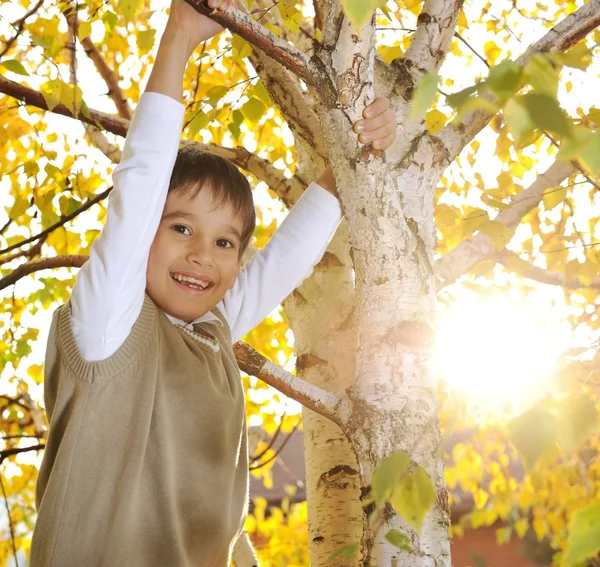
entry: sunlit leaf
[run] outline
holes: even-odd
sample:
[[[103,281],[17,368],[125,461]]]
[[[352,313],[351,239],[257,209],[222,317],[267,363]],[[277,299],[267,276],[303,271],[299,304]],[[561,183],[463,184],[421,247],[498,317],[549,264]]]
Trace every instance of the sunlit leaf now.
[[[267,108],[265,104],[262,101],[255,97],[251,97],[241,108],[241,111],[244,115],[252,124],[256,124],[262,117]]]
[[[558,439],[562,450],[568,454],[580,448],[590,437],[597,429],[599,424],[597,411],[593,402],[588,395],[583,394],[574,398],[570,398],[565,401],[558,417],[559,428],[558,429]]]
[[[600,503],[595,503],[576,511],[570,526],[566,552],[564,557],[565,565],[573,565],[586,559],[594,557],[600,550]]]
[[[530,469],[534,467],[536,463],[557,441],[557,422],[555,417],[539,405],[532,408],[513,420],[508,425],[508,435],[510,440],[520,453],[526,466]]]
[[[422,116],[436,98],[437,92],[437,87],[439,80],[439,75],[435,72],[425,74],[416,89],[413,96],[411,106],[411,116],[414,118]]]
[[[385,536],[386,540],[396,547],[401,550],[409,552],[413,550],[410,538],[407,535],[396,530],[390,530]]]
[[[6,69],[16,74],[22,75],[29,76],[29,74],[25,68],[22,63],[16,60],[6,60],[0,61],[0,65],[2,65]]]
[[[418,533],[420,531],[425,517],[436,497],[435,487],[431,479],[425,470],[420,465],[415,465],[414,470],[410,473],[404,475],[399,486],[395,487],[391,496],[390,502],[399,515],[413,526]]]
[[[378,5],[379,0],[342,0],[341,3],[345,13],[348,17],[355,28],[360,31],[365,24],[369,21]]]
[[[372,485],[373,495],[377,504],[382,505],[389,497],[392,490],[399,482],[406,471],[410,463],[409,455],[404,451],[395,451],[378,465],[373,474]]]

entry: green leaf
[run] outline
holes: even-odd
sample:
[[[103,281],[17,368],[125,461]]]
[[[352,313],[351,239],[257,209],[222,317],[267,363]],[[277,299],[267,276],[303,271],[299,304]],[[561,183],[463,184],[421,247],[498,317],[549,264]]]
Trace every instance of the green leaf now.
[[[47,106],[49,111],[51,111],[60,103],[61,89],[60,81],[57,79],[47,81],[47,82],[41,85],[40,90],[43,96]]]
[[[149,29],[136,32],[137,45],[140,56],[149,52],[153,48],[155,40],[156,30],[154,29]]]
[[[556,99],[560,77],[560,67],[554,63],[550,57],[545,54],[535,53],[530,58],[525,67],[525,74],[527,79],[537,93],[541,95],[546,95],[552,99]]]
[[[395,451],[378,465],[373,474],[372,485],[373,495],[378,506],[380,506],[385,503],[394,487],[398,484],[408,468],[410,461],[409,455],[404,451]]]
[[[137,13],[141,8],[143,4],[143,0],[118,0],[119,10],[127,22],[133,20]]]
[[[511,98],[505,105],[503,111],[510,132],[513,138],[515,145],[518,149],[534,130],[535,126],[524,106],[521,104],[519,99]]]
[[[9,217],[14,220],[17,220],[30,206],[29,200],[26,197],[19,194],[15,197],[15,201],[12,207],[10,208]]]
[[[256,84],[251,86],[249,90],[250,94],[249,96],[254,96],[260,100],[268,106],[272,104],[272,101],[270,96],[261,79],[259,79]]]
[[[0,65],[4,66],[7,70],[16,74],[27,76],[29,76],[29,74],[22,64],[16,60],[6,60],[0,62]]]
[[[105,25],[105,29],[110,33],[115,29],[118,19],[117,15],[113,11],[108,10],[102,15],[102,20]]]
[[[190,137],[195,137],[201,129],[205,128],[209,124],[210,120],[209,115],[202,111],[198,111],[192,119],[189,124],[189,133]]]
[[[598,415],[593,401],[586,394],[582,394],[566,401],[558,418],[559,423],[558,438],[561,448],[566,455],[578,449],[584,444],[597,429],[598,425]]]
[[[242,59],[247,57],[252,54],[252,48],[250,44],[245,40],[241,37],[237,35],[233,35],[231,42],[234,58],[238,58]]]
[[[399,515],[412,525],[419,533],[425,517],[429,509],[435,500],[436,496],[435,488],[431,479],[425,470],[421,466],[416,465],[413,473],[404,475],[403,479],[400,485],[394,489],[391,497],[390,502]]]
[[[475,86],[471,86],[456,93],[447,96],[446,99],[447,103],[454,108],[457,109],[465,103],[470,96],[479,91],[479,85]]]
[[[342,0],[342,6],[345,13],[356,30],[360,31],[363,27],[371,18],[380,1],[378,0]]]
[[[557,441],[557,422],[554,416],[538,405],[532,408],[511,421],[508,425],[508,436],[510,441],[517,449],[523,458],[526,467],[530,469],[534,467],[536,463]]]
[[[422,116],[434,101],[437,94],[437,86],[440,78],[437,72],[431,72],[424,76],[415,90],[412,100],[411,117],[412,119]]]
[[[491,69],[489,76],[486,82],[487,87],[496,95],[501,103],[504,103],[520,89],[522,82],[522,67],[513,61],[504,61]]]
[[[592,174],[595,178],[600,172],[600,131],[597,131],[590,136],[586,145],[578,153],[579,160]]]
[[[568,136],[572,130],[570,121],[564,113],[555,99],[547,95],[539,94],[527,94],[520,98],[524,107],[528,112],[532,122],[540,129],[556,133],[562,136]]]
[[[411,551],[413,550],[410,539],[407,535],[396,530],[390,530],[384,537],[393,545],[401,550],[407,551]]]
[[[255,97],[251,97],[241,108],[241,111],[244,115],[251,123],[256,124],[262,117],[267,108],[265,104],[262,101]]]
[[[572,565],[589,558],[595,557],[600,550],[600,503],[596,503],[588,506],[575,512],[569,529],[569,533],[564,561],[566,565]]]
[[[211,105],[211,106],[215,107],[220,100],[226,95],[229,90],[229,87],[222,85],[218,85],[211,88],[205,93],[204,99],[205,97]]]
[[[511,239],[513,235],[513,231],[501,222],[492,220],[488,220],[478,225],[478,230],[486,234],[491,239],[493,246],[499,250],[504,249]]]
[[[328,559],[328,562],[334,559],[338,558],[346,561],[351,559],[355,554],[358,550],[358,544],[354,544],[352,545],[348,545],[340,548],[333,552]]]
[[[591,49],[587,46],[585,41],[581,41],[567,51],[563,54],[555,54],[563,65],[579,69],[585,71],[591,63],[593,54]]]

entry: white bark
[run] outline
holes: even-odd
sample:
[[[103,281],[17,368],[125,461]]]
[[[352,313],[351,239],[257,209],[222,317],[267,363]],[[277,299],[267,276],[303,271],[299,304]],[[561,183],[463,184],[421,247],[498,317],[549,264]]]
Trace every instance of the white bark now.
[[[503,265],[509,270],[513,271],[523,278],[531,279],[541,283],[562,287],[566,289],[580,289],[585,288],[596,289],[600,289],[600,278],[596,277],[591,282],[586,283],[577,278],[567,279],[564,273],[550,271],[533,265],[522,259],[515,253],[507,250],[503,250],[495,256],[495,260],[499,263]]]
[[[320,387],[341,396],[351,384],[355,371],[356,327],[354,316],[354,294],[351,265],[348,249],[347,227],[343,221],[331,243],[325,256],[315,270],[315,274],[283,304],[295,335],[295,348],[298,358],[297,371],[303,378]],[[309,540],[311,564],[317,567],[360,567],[358,554],[350,561],[328,560],[334,552],[344,546],[361,543],[363,515],[360,499],[360,484],[356,458],[342,430],[330,421],[305,408],[303,414],[306,472],[306,488],[309,505]]]
[[[516,196],[507,209],[501,211],[493,220],[499,222],[512,229],[516,228],[526,214],[537,207],[542,199],[545,191],[560,184],[577,170],[570,163],[556,161],[526,189]],[[497,251],[489,237],[481,232],[464,241],[435,262],[435,270],[438,281],[438,289],[445,287],[470,270],[477,264],[487,259]]]
[[[418,18],[417,30],[406,53],[402,58],[404,68],[409,70],[413,78],[417,79],[426,72],[434,71],[439,69],[447,53],[454,35],[457,20],[464,0],[425,0],[424,5]]]
[[[521,65],[525,65],[533,53],[565,51],[584,38],[600,25],[600,0],[592,0],[571,14],[550,30],[538,41],[529,47],[516,61]],[[446,149],[446,158],[448,166],[463,149],[475,136],[481,130],[487,125],[493,116],[491,113],[481,112],[475,112],[458,127],[449,125],[440,132],[437,137]]]

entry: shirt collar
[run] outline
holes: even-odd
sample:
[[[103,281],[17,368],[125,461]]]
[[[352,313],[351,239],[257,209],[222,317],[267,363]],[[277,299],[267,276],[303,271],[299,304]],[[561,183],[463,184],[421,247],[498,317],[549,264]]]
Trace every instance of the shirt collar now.
[[[180,325],[191,329],[194,324],[199,323],[217,323],[222,325],[222,321],[213,313],[209,311],[203,315],[194,320],[190,324],[184,321],[165,313],[170,321],[174,324]]]

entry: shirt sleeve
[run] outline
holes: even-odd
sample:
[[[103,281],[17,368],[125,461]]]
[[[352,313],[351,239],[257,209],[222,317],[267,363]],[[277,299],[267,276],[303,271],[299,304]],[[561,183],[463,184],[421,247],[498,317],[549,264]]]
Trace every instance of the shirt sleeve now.
[[[114,188],[109,197],[106,222],[101,234],[92,245],[89,261],[79,271],[71,298],[71,320],[74,334],[82,356],[89,361],[106,359],[121,346],[129,334],[142,308],[146,283],[146,270],[150,248],[159,225],[180,140],[184,108],[182,104],[167,96],[149,92],[141,96],[124,145],[121,161],[113,173]]]
[[[268,315],[273,309],[311,274],[315,265],[320,261],[341,219],[341,208],[338,199],[314,182],[306,190],[265,247],[256,253],[252,259],[243,266],[233,287],[225,296],[221,303],[223,312],[230,325],[233,343],[241,338]]]

